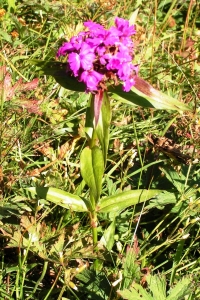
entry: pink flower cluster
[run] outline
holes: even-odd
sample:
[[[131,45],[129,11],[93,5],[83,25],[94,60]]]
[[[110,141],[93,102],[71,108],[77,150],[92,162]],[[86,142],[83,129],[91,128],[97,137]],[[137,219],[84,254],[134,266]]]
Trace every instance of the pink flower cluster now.
[[[117,85],[119,80],[123,82],[123,90],[128,92],[134,84],[134,78],[137,74],[138,70],[138,66],[133,64],[132,61],[134,56],[133,43],[130,37],[136,32],[134,26],[129,24],[129,21],[117,17],[115,20],[115,26],[106,29],[101,25],[91,21],[84,22],[84,26],[88,28],[88,31],[81,32],[76,36],[72,37],[69,42],[65,42],[59,49],[57,53],[57,57],[63,56],[67,56],[68,65],[68,69],[80,82],[84,82],[86,86],[86,91],[94,92],[100,89],[106,89],[106,83],[108,82]]]

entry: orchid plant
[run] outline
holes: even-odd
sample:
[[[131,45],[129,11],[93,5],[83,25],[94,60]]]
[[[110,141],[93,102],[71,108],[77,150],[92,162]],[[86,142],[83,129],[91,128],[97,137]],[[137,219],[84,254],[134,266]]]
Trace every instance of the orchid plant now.
[[[106,163],[109,141],[109,130],[111,118],[110,97],[119,100],[124,99],[131,104],[133,103],[145,107],[183,111],[190,109],[182,103],[156,90],[148,83],[138,76],[138,65],[134,63],[134,44],[132,37],[136,32],[135,27],[127,20],[117,17],[116,16],[114,24],[115,25],[106,30],[103,26],[92,21],[88,21],[84,23],[86,30],[73,37],[59,48],[56,57],[57,61],[51,62],[33,62],[47,75],[52,75],[58,83],[65,88],[76,91],[90,93],[90,98],[86,113],[86,118],[85,131],[88,143],[81,153],[80,162],[80,167],[81,173],[84,183],[89,187],[90,193],[89,199],[78,196],[55,188],[43,187],[33,187],[28,190],[39,196],[71,210],[77,211],[88,212],[93,235],[93,243],[96,250],[98,243],[97,230],[99,213],[112,213],[113,220],[105,235],[101,240],[106,248],[111,250],[114,240],[110,238],[114,231],[115,221],[113,216],[118,214],[124,209],[139,202],[143,202],[154,197],[162,191],[158,190],[134,190],[126,191],[107,197],[101,198],[102,185]]]

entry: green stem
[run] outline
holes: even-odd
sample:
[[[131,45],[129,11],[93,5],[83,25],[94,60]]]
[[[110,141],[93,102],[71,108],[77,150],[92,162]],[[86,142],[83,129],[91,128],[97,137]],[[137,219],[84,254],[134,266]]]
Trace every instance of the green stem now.
[[[91,205],[90,218],[90,223],[92,230],[93,241],[94,249],[97,250],[96,248],[98,240],[97,235],[97,229],[98,219],[96,209],[96,202],[91,192],[90,194],[90,201]],[[88,141],[88,143],[91,150],[96,144],[97,138],[97,134],[95,128],[93,128],[92,136],[91,137]],[[91,101],[94,101],[94,97],[93,98],[92,96]],[[93,102],[91,105],[93,109]]]
[[[64,298],[62,297],[66,289],[66,285],[63,285],[63,286],[57,300],[61,300]]]
[[[95,248],[96,251],[97,249],[97,244],[98,240],[97,233],[97,220],[98,222],[96,211],[94,214],[94,211],[91,215],[91,222],[92,230],[93,240],[93,244]]]
[[[42,281],[46,273],[48,265],[48,262],[46,261],[45,260],[41,276],[39,278],[36,283],[34,288],[31,294],[27,299],[27,300],[31,298],[37,290],[37,289],[39,285]]]
[[[89,210],[90,224],[92,230],[93,244],[94,248],[94,252],[97,253],[98,249],[98,236],[97,232],[98,220],[98,215],[96,209],[97,204],[101,193],[101,185],[99,185],[99,181],[102,180],[103,174],[103,169],[105,168],[107,156],[109,140],[109,130],[111,115],[110,104],[107,93],[102,91],[98,91],[95,95],[91,94],[86,113],[85,133],[86,133],[88,141],[88,145],[91,151],[92,155],[94,154],[94,156],[90,162],[91,166],[91,175],[94,181],[91,185],[86,177],[87,184],[91,190],[90,191],[90,206]],[[95,152],[98,146],[103,157],[96,156],[102,159],[101,164],[96,164]],[[95,271],[98,271],[101,264],[97,258],[94,263],[94,267]],[[87,172],[84,171],[88,166],[84,166],[83,170],[87,177]],[[98,167],[101,170],[97,170]],[[96,194],[94,189],[96,188]]]
[[[19,249],[18,262],[18,270],[16,275],[15,286],[16,300],[20,299],[19,298],[19,290],[20,292],[19,284],[20,280],[21,266],[21,258],[22,260],[21,255],[21,249]],[[12,297],[12,292],[11,295]]]
[[[96,210],[96,204],[97,204],[92,194],[90,192],[90,200],[92,211],[91,209],[90,216],[90,222],[92,230],[93,244],[94,248],[94,252],[97,252],[98,250],[98,235],[97,231],[98,221],[98,216]],[[100,263],[100,262],[97,258],[94,262],[94,269],[97,273],[99,269],[101,264]],[[95,129],[94,132],[95,134]]]
[[[92,211],[90,213],[90,224],[91,224],[93,240],[94,250],[97,250],[97,241],[98,243],[97,230],[98,220],[97,213],[95,209],[96,205],[94,197],[90,194],[90,200]]]
[[[48,292],[44,299],[45,300],[49,299],[49,297],[55,286],[56,285],[61,273],[62,269],[62,267],[60,267],[60,268],[57,275],[55,280]]]
[[[174,258],[172,270],[171,275],[170,282],[170,286],[174,283],[174,279],[177,267],[181,259],[181,254],[182,256],[183,249],[185,242],[185,240],[181,240],[178,245],[175,257]]]
[[[140,148],[139,141],[137,135],[137,131],[136,129],[134,117],[133,118],[133,128],[136,142],[138,153],[139,158],[141,166],[141,170],[139,179],[138,184],[138,189],[139,189],[141,182],[142,175],[144,164],[144,159],[143,161]]]
[[[163,23],[159,26],[160,28],[160,32],[162,33],[167,25],[167,23],[168,25],[167,20],[170,19],[168,18],[174,14],[172,13],[174,8],[177,3],[177,1],[175,0],[173,0],[169,9],[162,22]]]

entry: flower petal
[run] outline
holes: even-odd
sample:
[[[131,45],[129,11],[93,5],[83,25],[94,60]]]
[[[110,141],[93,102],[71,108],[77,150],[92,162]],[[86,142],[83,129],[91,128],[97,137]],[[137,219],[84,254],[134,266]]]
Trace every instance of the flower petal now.
[[[74,53],[70,53],[68,57],[68,61],[70,66],[71,71],[72,70],[75,77],[78,76],[78,72],[80,68],[81,62],[80,63],[80,58],[78,54],[73,52]]]

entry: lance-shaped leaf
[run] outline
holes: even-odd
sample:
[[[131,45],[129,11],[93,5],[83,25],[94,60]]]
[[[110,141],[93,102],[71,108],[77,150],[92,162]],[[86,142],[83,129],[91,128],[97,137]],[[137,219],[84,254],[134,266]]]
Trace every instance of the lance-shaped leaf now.
[[[90,140],[92,139],[94,131],[94,96],[95,95],[91,94],[89,99],[86,111],[86,115],[85,130],[86,135],[88,136]]]
[[[109,132],[111,116],[110,101],[106,92],[101,91],[101,92],[95,95],[92,94],[90,98],[86,112],[86,115],[85,132],[91,140],[92,139],[98,138],[103,152],[104,162],[106,165],[106,159],[109,142]]]
[[[99,203],[97,208],[98,212],[102,212],[106,213],[111,212],[119,212],[128,207],[132,205],[135,205],[153,198],[157,195],[163,191],[161,190],[143,190],[139,189],[141,190],[135,190],[127,191],[114,195],[101,199]]]
[[[114,86],[109,86],[108,91],[114,94],[118,95],[118,97],[114,95],[114,98],[118,99],[122,98],[129,101],[130,102],[143,107],[149,107],[159,109],[164,109],[175,110],[180,111],[191,110],[188,106],[181,102],[155,89],[147,82],[141,78],[136,76],[135,80],[135,84],[131,89],[129,92],[124,92],[122,89],[122,85]]]
[[[33,195],[37,195],[41,198],[49,201],[54,203],[67,209],[70,209],[74,211],[83,212],[88,211],[87,205],[88,207],[89,205],[85,199],[84,200],[84,201],[78,196],[56,188],[44,187],[30,187],[25,190],[29,192]]]
[[[96,131],[97,135],[103,151],[104,161],[105,165],[106,164],[107,154],[109,142],[109,131],[111,118],[111,114],[110,101],[106,92],[104,92],[103,95],[103,99],[99,116],[99,119],[97,124]]]
[[[75,77],[70,74],[70,72],[67,72],[67,63],[56,62],[48,61],[50,62],[42,61],[32,60],[28,62],[31,63],[37,66],[45,75],[49,75],[53,76],[56,81],[63,87],[69,90],[80,92],[84,92],[86,88],[86,87],[84,83],[78,81]]]
[[[91,149],[88,147],[84,148],[81,154],[80,159],[80,164],[81,174],[84,180],[90,189],[90,192],[94,198],[96,203],[98,202],[101,193],[102,183],[102,179],[104,172],[104,163],[102,151],[96,146],[95,146]]]
[[[123,101],[124,99],[131,103],[144,107],[154,108],[159,109],[167,109],[171,110],[182,111],[191,110],[188,106],[181,102],[155,89],[146,81],[139,77],[135,77],[135,84],[128,93],[122,90],[122,83],[117,86],[110,85],[108,88],[108,92],[112,93],[114,98],[118,99]],[[85,83],[80,82],[67,71],[67,63],[55,62],[48,62],[42,61],[32,60],[28,62],[35,65],[46,75],[52,75],[58,83],[65,88],[71,90],[80,92],[84,92],[86,89]]]
[[[101,243],[110,251],[111,251],[114,244],[114,240],[115,228],[116,223],[115,218],[106,230],[105,230],[103,235],[100,241],[100,243]]]

